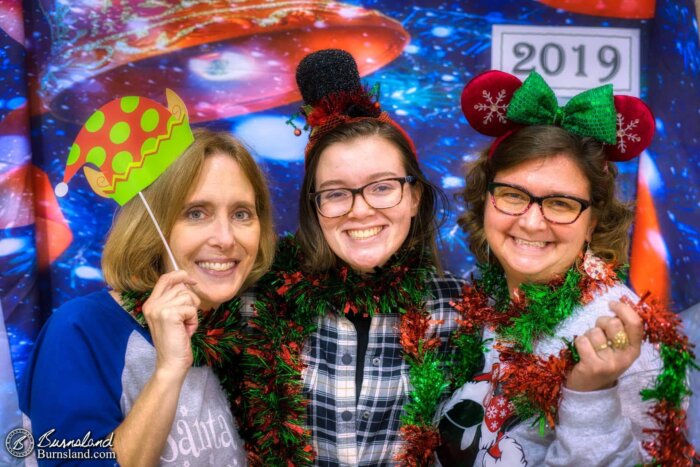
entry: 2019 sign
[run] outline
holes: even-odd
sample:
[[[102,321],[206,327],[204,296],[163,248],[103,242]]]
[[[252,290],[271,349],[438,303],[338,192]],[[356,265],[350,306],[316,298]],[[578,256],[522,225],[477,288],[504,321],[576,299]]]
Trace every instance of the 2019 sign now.
[[[639,29],[564,27],[550,27],[507,25],[495,25],[492,30],[492,68],[506,71],[524,79],[533,69],[543,75],[558,96],[564,100],[586,89],[610,83],[613,87],[616,94],[639,96],[639,76],[640,72],[639,47]]]
[[[550,76],[559,75],[564,69],[566,62],[567,52],[559,43],[547,42],[539,51],[539,67],[544,74]],[[620,50],[613,46],[605,45],[599,48],[597,54],[598,61],[602,67],[611,68],[610,73],[598,80],[604,84],[614,78],[620,68]],[[525,42],[517,42],[513,48],[514,55],[522,60],[518,61],[513,69],[514,73],[528,73],[535,70],[536,66],[526,66],[536,58],[537,50],[533,44]],[[576,54],[577,68],[575,76],[587,77],[586,66],[586,44],[581,44],[570,48]]]

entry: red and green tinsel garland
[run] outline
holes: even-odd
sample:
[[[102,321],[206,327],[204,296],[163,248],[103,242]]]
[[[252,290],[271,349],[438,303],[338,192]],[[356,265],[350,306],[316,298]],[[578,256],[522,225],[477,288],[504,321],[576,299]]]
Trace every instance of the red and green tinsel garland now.
[[[217,376],[231,404],[232,410],[235,414],[240,400],[241,370],[241,355],[243,346],[242,323],[240,311],[240,299],[234,298],[217,309],[212,309],[208,311],[198,310],[199,325],[191,338],[191,342],[193,358],[193,366],[210,366]],[[144,303],[150,295],[150,292],[142,293],[127,291],[120,294],[122,306],[144,328],[148,327],[142,308]]]
[[[643,400],[657,401],[648,413],[656,421],[656,429],[644,429],[645,433],[653,435],[653,439],[642,444],[653,459],[649,466],[664,465],[689,466],[693,463],[692,459],[696,454],[694,449],[685,436],[687,425],[687,416],[682,406],[684,398],[692,393],[687,385],[687,372],[689,368],[699,369],[687,337],[678,331],[681,325],[679,317],[645,294],[636,304],[626,297],[622,300],[634,308],[644,321],[644,336],[650,343],[658,345],[663,367],[652,387],[642,390],[641,395]]]
[[[428,252],[401,251],[373,274],[362,276],[346,266],[325,274],[305,274],[298,269],[303,260],[293,237],[287,237],[280,242],[272,272],[262,280],[254,315],[248,323],[252,330],[243,360],[244,366],[243,428],[251,465],[279,466],[310,465],[314,459],[310,433],[306,426],[306,408],[308,402],[302,393],[303,385],[301,374],[304,367],[301,352],[305,341],[316,328],[317,318],[331,312],[350,314],[359,313],[371,316],[378,313],[401,313],[399,332],[405,360],[409,366],[409,377],[412,388],[402,421],[401,434],[406,449],[395,459],[403,466],[424,466],[432,464],[433,452],[439,443],[439,435],[432,422],[439,399],[449,386],[459,387],[476,371],[483,352],[481,338],[476,335],[453,342],[462,361],[461,365],[451,366],[441,358],[438,348],[441,343],[438,337],[427,335],[431,317],[425,306],[427,295],[426,285],[433,270]]]
[[[499,338],[493,348],[500,353],[500,360],[506,364],[501,366],[497,382],[514,405],[518,416],[524,420],[534,416],[538,420],[541,434],[547,425],[552,430],[556,423],[562,388],[568,374],[579,358],[570,340],[558,356],[552,355],[545,358],[531,353],[534,340],[547,336],[552,336],[557,325],[572,314],[575,307],[591,302],[595,294],[620,281],[609,264],[605,280],[595,280],[573,268],[562,278],[558,278],[547,284],[523,284],[511,301],[503,271],[496,265],[482,266],[482,280],[465,287],[462,300],[454,305],[466,322],[465,327],[476,330],[483,326],[494,328]],[[641,391],[642,399],[657,401],[648,413],[656,422],[656,428],[643,430],[655,438],[642,444],[653,459],[647,466],[667,465],[691,466],[695,452],[686,437],[686,414],[682,407],[683,399],[691,393],[687,385],[687,370],[698,369],[688,338],[679,331],[680,321],[678,316],[649,299],[647,294],[636,304],[626,297],[621,300],[636,310],[644,321],[644,339],[658,346],[664,366],[652,387]]]

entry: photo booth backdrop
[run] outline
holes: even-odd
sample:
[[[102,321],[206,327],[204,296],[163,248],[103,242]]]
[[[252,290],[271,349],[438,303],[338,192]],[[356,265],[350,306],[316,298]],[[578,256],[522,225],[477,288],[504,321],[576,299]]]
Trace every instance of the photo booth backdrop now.
[[[425,173],[452,199],[440,229],[441,251],[447,270],[466,276],[475,268],[465,237],[454,221],[462,208],[455,196],[463,187],[463,168],[490,140],[469,128],[458,105],[461,89],[470,78],[492,67],[492,29],[494,25],[625,28],[639,30],[639,63],[628,70],[638,75],[641,96],[655,112],[657,132],[653,143],[640,159],[620,164],[620,191],[625,199],[638,203],[631,258],[631,282],[638,294],[651,289],[679,312],[700,301],[698,283],[700,251],[700,218],[697,180],[700,175],[700,53],[695,5],[692,0],[496,0],[463,2],[440,0],[295,1],[165,0],[80,1],[46,0],[31,1],[5,0],[0,3],[0,297],[0,434],[21,424],[15,389],[41,326],[55,308],[71,298],[105,287],[100,269],[100,253],[116,204],[93,193],[81,173],[72,179],[67,197],[56,199],[53,189],[62,179],[69,148],[88,115],[116,96],[143,95],[163,103],[166,86],[176,91],[188,106],[193,125],[234,132],[249,145],[270,178],[279,232],[294,231],[306,136],[296,137],[286,121],[298,111],[300,100],[294,85],[294,69],[300,58],[310,51],[328,47],[344,48],[354,54],[366,83],[381,82],[381,103],[414,138]],[[700,332],[700,311],[684,313],[688,330],[697,342]],[[551,56],[530,61],[540,71],[552,71]],[[598,55],[599,66],[618,67],[611,55]],[[697,423],[692,421],[695,444],[700,440]],[[13,460],[0,449],[0,462]]]

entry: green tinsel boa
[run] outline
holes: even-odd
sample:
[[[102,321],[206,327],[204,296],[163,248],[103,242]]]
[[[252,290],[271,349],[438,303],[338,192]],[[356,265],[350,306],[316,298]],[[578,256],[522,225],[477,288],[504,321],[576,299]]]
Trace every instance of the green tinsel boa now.
[[[292,236],[280,242],[273,271],[264,278],[256,306],[256,312],[249,323],[253,331],[244,360],[245,375],[244,394],[244,434],[247,439],[251,463],[255,465],[310,465],[314,460],[310,434],[306,427],[306,400],[303,394],[301,351],[308,336],[316,330],[317,319],[329,312],[344,313],[376,314],[397,313],[401,315],[400,336],[412,388],[402,419],[401,433],[406,439],[407,450],[401,454],[400,463],[419,462],[426,450],[436,448],[436,433],[432,421],[438,402],[449,386],[460,387],[477,370],[483,353],[481,337],[466,334],[450,341],[460,358],[457,365],[446,362],[438,350],[440,339],[425,336],[431,317],[424,305],[430,294],[426,287],[435,271],[430,259],[430,252],[401,251],[372,274],[360,274],[345,265],[324,274],[305,274],[298,269],[303,262],[299,248]],[[416,439],[425,445],[413,449]]]
[[[475,287],[467,288],[457,308],[463,311],[471,308],[471,326],[494,326],[499,339],[494,347],[500,352],[500,360],[506,364],[501,370],[498,383],[513,404],[519,417],[524,420],[534,416],[542,434],[546,426],[554,429],[561,388],[569,372],[579,359],[571,340],[575,336],[561,337],[567,345],[557,357],[553,355],[543,358],[532,353],[534,341],[553,336],[558,325],[573,314],[576,308],[589,302],[599,292],[624,280],[625,270],[606,263],[603,277],[597,280],[572,268],[562,278],[558,278],[547,284],[523,284],[511,300],[503,270],[497,265],[480,266],[482,274]],[[680,330],[681,324],[679,317],[658,303],[649,299],[648,294],[635,303],[626,296],[620,300],[633,308],[644,321],[644,340],[658,346],[663,367],[652,386],[640,392],[642,400],[656,402],[647,413],[658,426],[647,431],[655,437],[641,443],[653,459],[648,465],[691,465],[695,451],[685,436],[686,418],[683,401],[691,392],[687,384],[687,372],[692,369],[698,369],[690,343]],[[542,387],[542,379],[550,383]]]

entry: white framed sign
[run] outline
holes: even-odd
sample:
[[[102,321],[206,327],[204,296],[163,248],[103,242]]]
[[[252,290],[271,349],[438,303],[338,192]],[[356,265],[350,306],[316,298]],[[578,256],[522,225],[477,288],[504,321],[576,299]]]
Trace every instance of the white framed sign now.
[[[532,70],[538,71],[552,88],[557,96],[565,100],[585,90],[609,83],[613,85],[614,93],[639,97],[640,91],[640,33],[638,29],[609,28],[599,27],[564,27],[509,25],[493,25],[492,30],[492,68],[511,73],[524,80]]]

